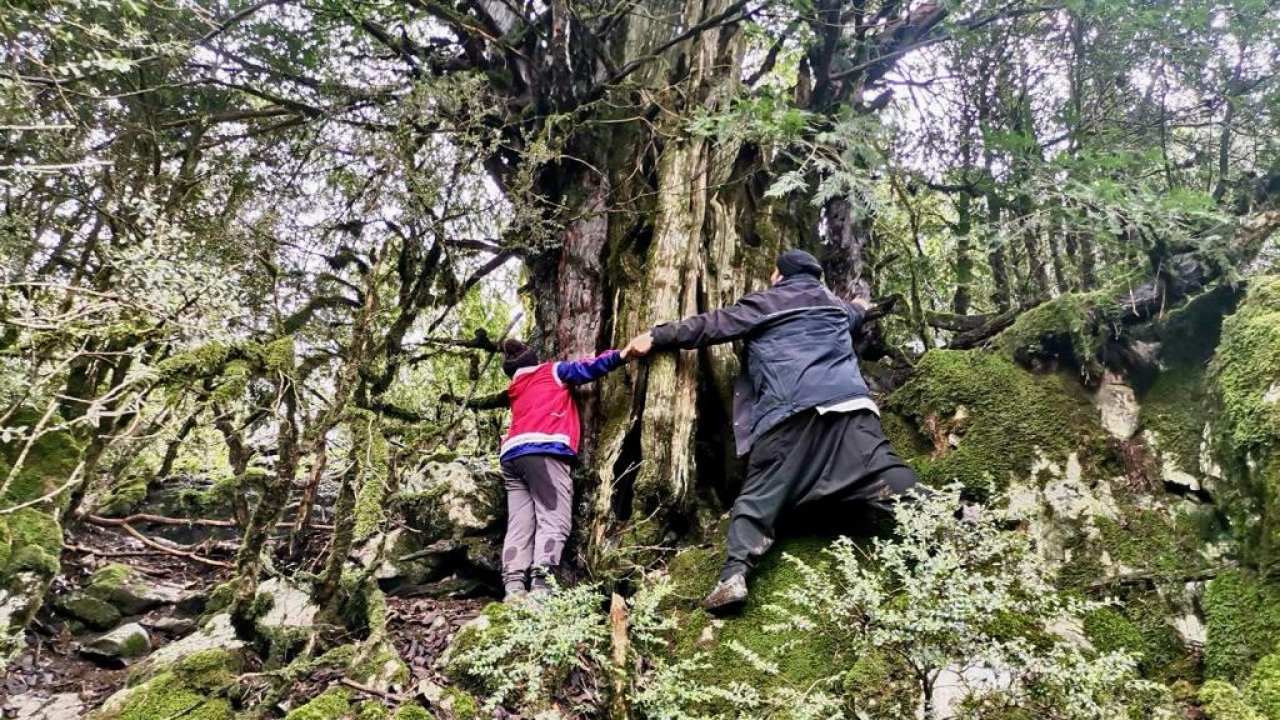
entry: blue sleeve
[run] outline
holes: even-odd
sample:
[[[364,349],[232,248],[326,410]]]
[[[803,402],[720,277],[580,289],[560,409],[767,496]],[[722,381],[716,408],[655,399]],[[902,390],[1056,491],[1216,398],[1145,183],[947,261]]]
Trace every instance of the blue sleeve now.
[[[616,350],[610,350],[591,360],[558,362],[555,366],[555,371],[561,382],[570,385],[579,385],[592,382],[600,378],[624,364],[620,352]]]

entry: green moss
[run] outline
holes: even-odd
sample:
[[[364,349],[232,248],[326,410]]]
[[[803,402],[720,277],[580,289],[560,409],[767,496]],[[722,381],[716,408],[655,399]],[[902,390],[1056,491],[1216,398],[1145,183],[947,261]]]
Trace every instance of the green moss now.
[[[236,716],[228,700],[221,698],[211,698],[183,684],[176,672],[164,672],[129,692],[123,702],[110,702],[92,716],[93,720],[167,720],[172,717],[184,720],[233,720]]]
[[[1229,683],[1218,680],[1210,680],[1200,689],[1198,697],[1203,709],[1211,720],[1266,720],[1263,716],[1250,707],[1240,691]]]
[[[1181,573],[1202,568],[1204,562],[1198,551],[1200,540],[1193,525],[1170,518],[1155,509],[1136,506],[1122,503],[1121,519],[1117,521],[1104,517],[1097,518],[1096,522],[1102,538],[1102,546],[1113,560],[1131,569],[1175,576]]]
[[[82,622],[89,627],[98,630],[106,630],[116,626],[121,618],[120,612],[113,606],[97,598],[82,594],[78,594],[60,598],[54,602],[58,610]]]
[[[1144,676],[1167,684],[1179,680],[1198,682],[1201,678],[1201,671],[1197,659],[1182,643],[1176,629],[1170,621],[1170,610],[1158,594],[1144,589],[1134,589],[1125,600],[1125,614],[1143,640],[1140,650],[1139,668]]]
[[[1280,654],[1272,654],[1263,658],[1252,671],[1245,689],[1245,694],[1251,705],[1255,708],[1268,720],[1280,720]]]
[[[1086,378],[1098,378],[1102,370],[1099,360],[1100,350],[1119,320],[1120,308],[1105,290],[1091,293],[1068,293],[1043,303],[1020,315],[1012,325],[998,336],[997,341],[1003,353],[1023,363],[1043,359],[1064,360],[1079,368]]]
[[[218,648],[212,648],[193,653],[185,657],[177,664],[175,671],[182,682],[189,687],[210,692],[224,689],[236,682],[236,677],[243,665],[243,658],[240,653]]]
[[[1221,340],[1209,371],[1221,412],[1218,431],[1218,451],[1224,462],[1228,481],[1218,494],[1240,542],[1244,561],[1261,568],[1272,577],[1280,576],[1280,275],[1252,279],[1237,312],[1223,320]]]
[[[0,539],[4,540],[4,565],[0,570],[0,581],[6,580],[15,573],[21,571],[33,571],[45,578],[51,578],[59,572],[62,547],[62,527],[52,516],[32,508],[26,508],[0,517]]]
[[[99,504],[97,509],[99,514],[111,517],[119,517],[127,514],[139,506],[145,501],[147,494],[147,484],[145,480],[136,478],[113,489]]]
[[[229,608],[233,602],[238,584],[235,579],[215,586],[208,596],[204,612],[204,617],[211,617]]]
[[[1205,674],[1208,678],[1240,682],[1261,658],[1274,651],[1280,641],[1280,590],[1266,585],[1255,574],[1242,570],[1224,572],[1209,583],[1204,600],[1205,620],[1208,632],[1204,660]]]
[[[133,571],[130,566],[118,563],[112,563],[100,568],[93,573],[90,579],[90,586],[96,587],[101,590],[122,589],[131,577]]]
[[[1223,320],[1222,337],[1211,370],[1222,403],[1224,428],[1234,447],[1243,451],[1273,447],[1280,441],[1280,402],[1266,400],[1268,393],[1280,380],[1280,275],[1251,279],[1246,297],[1235,314]]]
[[[1122,613],[1110,607],[1099,607],[1085,615],[1083,626],[1085,634],[1096,649],[1102,652],[1110,652],[1123,651],[1140,653],[1146,648],[1143,636],[1130,620]]]
[[[350,693],[340,688],[333,688],[316,697],[309,702],[288,713],[285,720],[338,720],[349,716],[350,704]]]
[[[356,714],[356,720],[389,720],[391,714],[385,705],[380,702],[374,701],[366,701],[360,705]]]
[[[127,658],[134,658],[148,653],[151,649],[150,643],[146,635],[140,634],[134,634],[128,636],[120,646],[120,656]]]
[[[914,717],[915,705],[906,699],[913,696],[913,692],[903,687],[912,685],[910,668],[898,658],[873,648],[858,657],[841,681],[842,689],[847,697],[857,696],[858,700],[855,709],[867,717]]]
[[[885,435],[894,449],[901,457],[909,459],[926,456],[934,449],[927,438],[922,434],[909,422],[896,412],[881,412],[881,422]]]
[[[418,705],[404,705],[397,709],[394,715],[394,720],[436,720],[435,716],[424,708]]]
[[[783,557],[787,553],[813,565],[824,565],[829,538],[782,538],[753,572],[750,585],[751,599],[741,614],[725,619],[718,629],[713,624],[713,618],[699,608],[698,602],[715,585],[722,560],[720,551],[706,547],[687,550],[674,557],[668,567],[674,590],[669,611],[677,616],[678,628],[673,644],[676,657],[691,657],[705,651],[706,666],[689,674],[689,682],[706,686],[730,687],[737,682],[747,683],[765,693],[776,687],[807,687],[831,675],[832,667],[851,666],[856,658],[846,656],[833,637],[817,633],[800,639],[778,656],[775,651],[780,642],[779,635],[766,631],[766,626],[776,621],[776,617],[768,606],[781,600],[782,594],[800,580],[799,571]],[[761,672],[745,661],[734,645],[776,662],[780,673],[771,676]]]
[[[232,355],[233,347],[222,343],[208,343],[183,353],[177,354],[159,363],[157,369],[162,377],[178,379],[201,378],[218,374]]]
[[[1086,469],[1109,458],[1105,433],[1100,426],[1095,409],[1075,383],[1057,375],[1035,375],[996,353],[938,350],[927,353],[919,363],[914,378],[888,398],[887,409],[903,418],[918,434],[934,438],[935,456],[918,458],[913,462],[926,484],[937,485],[956,479],[981,496],[987,487],[1004,488],[1012,477],[1025,477],[1038,454],[1062,463],[1070,452],[1078,451]],[[950,448],[950,437],[959,438],[958,447]]]
[[[83,444],[68,431],[46,432],[26,448],[26,436],[39,422],[41,414],[29,409],[20,409],[10,418],[8,428],[26,428],[15,433],[16,437],[9,442],[0,442],[0,482],[7,483],[7,489],[0,503],[6,506],[37,499],[63,485],[75,470],[83,450]],[[24,451],[26,453],[18,472],[9,478],[13,466]],[[55,505],[61,498],[54,498]]]
[[[265,344],[252,346],[247,349],[247,354],[259,361],[264,369],[269,372],[278,372],[291,375],[295,367],[295,348],[293,338],[289,336],[284,336]]]
[[[1200,452],[1209,400],[1203,367],[1177,364],[1162,371],[1142,397],[1140,403],[1139,426],[1155,435],[1158,450],[1172,456],[1180,469],[1194,474],[1198,473]]]
[[[442,697],[442,705],[448,704],[454,720],[478,720],[481,716],[480,705],[474,697],[462,690],[452,687],[446,687]]]

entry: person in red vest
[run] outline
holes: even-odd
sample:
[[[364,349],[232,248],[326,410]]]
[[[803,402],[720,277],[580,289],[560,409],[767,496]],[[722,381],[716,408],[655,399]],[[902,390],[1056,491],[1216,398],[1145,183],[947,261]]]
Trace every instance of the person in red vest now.
[[[500,462],[504,474],[508,505],[508,522],[502,558],[504,591],[507,601],[515,601],[531,591],[545,591],[559,562],[571,527],[573,494],[569,463],[577,456],[581,429],[578,411],[569,387],[593,382],[626,363],[625,355],[612,349],[590,360],[541,363],[533,349],[512,338],[503,343],[503,370],[511,380],[507,393],[511,404],[511,427],[501,446]]]

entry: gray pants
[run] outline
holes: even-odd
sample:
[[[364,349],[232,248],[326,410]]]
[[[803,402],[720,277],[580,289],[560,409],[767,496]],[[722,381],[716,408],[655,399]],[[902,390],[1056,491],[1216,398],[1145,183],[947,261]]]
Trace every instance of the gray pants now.
[[[515,458],[502,463],[508,504],[508,522],[502,559],[504,584],[524,583],[532,567],[551,569],[559,565],[572,522],[572,483],[568,464],[560,456],[532,454]]]

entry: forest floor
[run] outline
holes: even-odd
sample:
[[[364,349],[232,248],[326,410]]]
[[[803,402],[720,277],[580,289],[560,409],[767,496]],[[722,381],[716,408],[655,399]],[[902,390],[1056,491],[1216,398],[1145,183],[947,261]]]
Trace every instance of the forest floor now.
[[[105,633],[90,630],[60,615],[54,608],[56,598],[68,595],[83,587],[94,570],[110,562],[128,565],[145,578],[180,587],[192,601],[166,605],[139,616],[122,618],[119,624],[138,622],[149,631],[153,650],[195,630],[204,599],[216,585],[226,579],[230,571],[149,549],[142,542],[114,529],[85,525],[68,536],[62,559],[62,571],[49,598],[26,634],[26,645],[4,671],[0,683],[0,717],[28,720],[57,720],[83,717],[126,683],[130,667],[128,661],[91,659],[80,652],[83,646]],[[388,596],[388,626],[397,649],[413,673],[413,687],[423,681],[442,682],[435,665],[459,627],[479,614],[489,598],[443,599]],[[311,697],[343,679],[340,674],[319,674],[301,681],[289,695],[302,698]],[[71,704],[73,696],[81,706],[50,706],[50,698]],[[250,658],[249,666],[257,666],[256,658]]]

